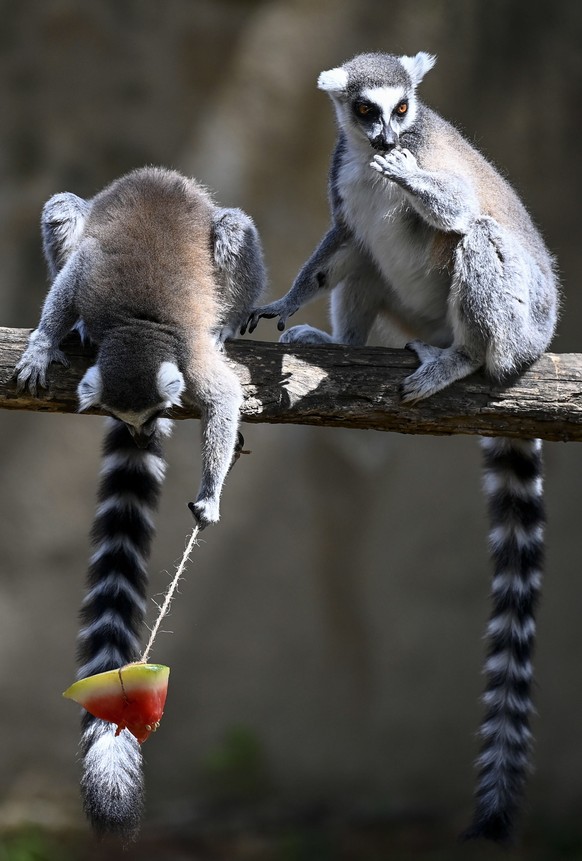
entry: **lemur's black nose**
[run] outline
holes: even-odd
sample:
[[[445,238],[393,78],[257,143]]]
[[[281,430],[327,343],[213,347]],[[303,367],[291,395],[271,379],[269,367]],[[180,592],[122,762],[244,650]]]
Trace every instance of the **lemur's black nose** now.
[[[393,149],[397,142],[396,136],[391,131],[383,131],[371,140],[371,144],[374,149],[381,152],[385,152]]]

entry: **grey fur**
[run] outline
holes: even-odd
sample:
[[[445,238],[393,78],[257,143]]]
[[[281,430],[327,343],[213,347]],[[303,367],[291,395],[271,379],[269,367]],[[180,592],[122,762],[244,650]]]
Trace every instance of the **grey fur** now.
[[[180,402],[158,388],[158,372],[162,363],[173,363],[185,384],[184,396],[199,404],[203,413],[203,472],[201,486],[192,510],[202,527],[219,519],[219,496],[235,450],[242,393],[237,378],[224,360],[222,342],[239,331],[265,287],[265,272],[258,234],[251,219],[239,209],[220,209],[197,182],[161,168],[144,168],[119,179],[88,202],[68,193],[55,195],[44,206],[41,229],[49,268],[55,279],[44,303],[40,322],[17,366],[18,386],[36,392],[37,386],[46,386],[46,372],[52,361],[67,362],[58,344],[75,325],[99,348],[96,368],[80,384],[81,409],[98,405],[124,422],[142,444],[153,431],[157,415]]]
[[[279,330],[301,306],[331,288],[331,301],[332,335],[302,324],[282,334],[282,342],[365,344],[376,320],[385,317],[416,337],[406,345],[419,357],[419,368],[401,383],[402,401],[412,405],[481,368],[496,379],[506,379],[540,356],[547,348],[555,330],[558,308],[558,289],[553,260],[521,200],[491,164],[450,125],[417,98],[416,87],[435,59],[422,52],[411,58],[366,53],[320,75],[319,86],[330,95],[340,129],[330,172],[329,193],[333,223],[284,298],[254,310],[247,323],[251,333],[261,317],[278,317]],[[541,495],[541,455],[538,441],[507,441],[485,447],[485,476],[489,487],[495,573],[486,701],[489,710],[482,732],[484,748],[480,757],[475,820],[469,835],[508,840],[523,786],[529,748],[529,679],[519,691],[509,673],[501,678],[497,668],[506,651],[527,666],[534,641],[529,637],[525,653],[517,633],[522,624],[533,630],[535,602],[539,591],[543,502]],[[527,595],[525,604],[509,611],[495,584],[502,582],[514,596]],[[517,754],[507,744],[506,735],[522,739]],[[493,731],[501,722],[503,731]]]
[[[202,416],[202,477],[198,496],[188,505],[201,528],[218,521],[221,489],[236,452],[242,391],[238,379],[225,360],[222,343],[239,331],[265,287],[265,272],[258,234],[251,219],[242,210],[218,208],[198,182],[162,168],[144,168],[122,177],[88,202],[68,193],[53,196],[43,208],[42,231],[45,254],[53,283],[45,301],[40,320],[16,369],[19,388],[46,386],[48,366],[54,361],[67,363],[59,343],[73,327],[97,346],[97,360],[80,382],[78,392],[80,410],[99,406],[111,414],[104,445],[98,508],[92,530],[93,547],[78,643],[80,678],[118,667],[139,658],[139,637],[144,619],[148,561],[153,529],[153,519],[164,474],[160,440],[168,431],[169,420],[160,416],[185,397],[200,405]],[[85,713],[81,743],[83,770],[81,788],[85,811],[97,834],[114,833],[131,840],[137,834],[144,799],[140,746],[126,729],[117,737],[112,727]]]

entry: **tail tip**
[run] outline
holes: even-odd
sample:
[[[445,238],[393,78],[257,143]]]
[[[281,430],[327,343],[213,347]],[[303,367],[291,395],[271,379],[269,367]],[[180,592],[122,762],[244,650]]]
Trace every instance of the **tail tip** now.
[[[99,839],[112,838],[120,839],[124,844],[134,843],[139,834],[143,808],[143,797],[135,794],[129,803],[105,803],[103,796],[95,797],[84,788],[83,795],[83,809],[95,836]]]
[[[92,719],[87,722],[82,735],[83,771],[80,788],[84,812],[97,837],[102,838],[109,836],[120,838],[125,844],[134,841],[139,833],[145,798],[140,745],[126,730],[117,737],[112,726],[99,720]]]
[[[484,816],[476,816],[470,826],[462,833],[460,838],[462,842],[484,839],[497,843],[502,846],[509,847],[513,845],[514,841],[514,835],[513,824],[510,816],[505,813],[495,813],[495,814]]]
[[[86,803],[84,806],[85,813],[95,837],[99,840],[112,839],[110,838],[118,839],[125,845],[133,843],[137,840],[140,830],[140,816],[112,816],[110,815],[104,816],[100,813],[95,813]]]

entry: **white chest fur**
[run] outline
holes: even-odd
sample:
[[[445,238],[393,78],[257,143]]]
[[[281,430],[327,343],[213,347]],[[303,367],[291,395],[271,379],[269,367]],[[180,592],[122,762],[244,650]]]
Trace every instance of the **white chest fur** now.
[[[387,282],[387,288],[395,292],[404,308],[424,321],[441,327],[446,317],[449,281],[446,275],[433,267],[430,256],[430,227],[425,230],[414,229],[410,216],[410,203],[405,193],[400,187],[380,176],[369,167],[370,154],[345,153],[338,175],[338,184],[343,203],[343,211],[347,222],[357,239],[369,251]]]

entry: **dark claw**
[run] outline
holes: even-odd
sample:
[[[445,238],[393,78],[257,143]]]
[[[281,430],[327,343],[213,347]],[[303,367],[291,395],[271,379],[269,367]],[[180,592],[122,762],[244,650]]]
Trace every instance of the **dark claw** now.
[[[237,437],[237,441],[235,445],[233,456],[229,469],[229,473],[242,454],[248,454],[251,452],[244,449],[245,441],[242,433],[238,430]]]
[[[279,331],[284,331],[285,329],[285,321],[281,319],[280,319],[277,324],[277,327]]]
[[[417,397],[410,398],[407,388],[405,387],[405,383],[401,383],[399,387],[399,395],[402,402],[408,406],[414,407],[418,404],[421,399]]]
[[[235,455],[240,455],[245,444],[244,436],[239,430],[237,433],[237,442],[235,446]]]

